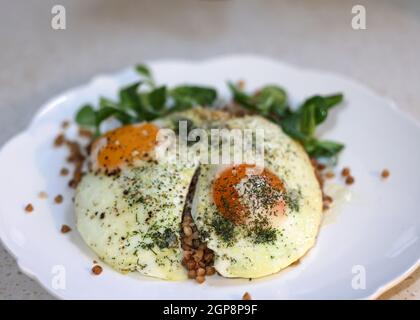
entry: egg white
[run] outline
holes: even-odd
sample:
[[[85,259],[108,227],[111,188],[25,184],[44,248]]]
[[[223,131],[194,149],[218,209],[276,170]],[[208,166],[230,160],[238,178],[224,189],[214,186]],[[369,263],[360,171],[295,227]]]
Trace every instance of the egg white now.
[[[182,255],[180,236],[180,227],[183,209],[190,181],[195,171],[194,167],[180,166],[176,164],[159,164],[151,162],[138,167],[123,170],[118,176],[110,176],[90,173],[84,176],[76,191],[75,204],[77,223],[77,228],[87,245],[104,261],[117,270],[124,272],[137,271],[142,274],[154,277],[170,280],[186,279],[186,269],[181,265]]]

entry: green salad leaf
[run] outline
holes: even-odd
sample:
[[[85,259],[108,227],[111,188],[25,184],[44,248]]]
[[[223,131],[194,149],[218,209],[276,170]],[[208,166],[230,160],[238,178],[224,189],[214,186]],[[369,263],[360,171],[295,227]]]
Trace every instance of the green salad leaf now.
[[[168,89],[166,86],[156,86],[153,75],[148,67],[143,64],[139,64],[135,68],[141,79],[120,89],[117,102],[104,97],[100,97],[97,110],[90,104],[82,106],[76,114],[76,122],[80,125],[94,131],[96,136],[100,135],[100,129],[101,123],[110,118],[115,118],[122,124],[136,123],[142,121],[150,121],[176,111],[185,110],[197,106],[209,106],[213,105],[217,98],[217,91],[210,87],[191,85],[183,85]]]
[[[165,104],[167,99],[167,90],[166,86],[161,86],[151,91],[148,95],[148,102],[151,108],[157,112],[161,112],[165,108]]]
[[[344,147],[344,145],[340,143],[332,141],[312,139],[311,141],[305,142],[304,146],[309,155],[316,158],[324,157],[327,158],[335,157]]]
[[[269,85],[262,88],[255,96],[255,103],[257,108],[262,114],[266,116],[270,114],[270,113],[274,113],[279,116],[284,116],[287,109],[287,95],[284,89],[280,87],[273,85]]]
[[[252,97],[244,92],[231,82],[228,82],[228,87],[231,92],[234,101],[242,106],[247,109],[257,111],[255,106],[252,100]]]
[[[138,90],[139,88],[142,83],[141,82],[137,82],[133,84],[132,84],[121,89],[119,93],[119,101],[115,105],[119,108],[123,110],[132,110],[136,112],[137,114],[141,114],[141,107],[139,99]]]
[[[204,106],[213,104],[217,98],[217,92],[215,89],[208,87],[191,86],[187,85],[181,85],[183,86],[178,86],[172,89],[169,93],[175,103],[174,107],[177,111],[184,110],[191,108],[195,106]]]
[[[117,101],[100,96],[97,109],[89,103],[81,106],[76,115],[75,119],[78,124],[95,132],[96,137],[101,134],[100,129],[102,123],[110,118],[114,118],[124,125],[144,121],[151,121],[157,118],[167,115],[172,112],[186,110],[198,106],[213,106],[218,98],[218,93],[214,88],[194,85],[181,85],[170,88],[164,85],[157,86],[152,73],[146,65],[140,64],[134,67],[141,79],[120,89]],[[245,108],[267,118],[282,127],[283,131],[295,140],[299,141],[311,157],[322,158],[320,157],[331,158],[336,157],[345,145],[334,141],[320,140],[316,138],[316,128],[327,119],[329,111],[343,101],[343,97],[341,93],[325,96],[315,95],[305,100],[300,106],[292,109],[289,104],[287,93],[282,87],[271,84],[263,87],[253,94],[247,93],[231,82],[226,83],[232,95],[233,101]]]
[[[284,132],[301,143],[309,155],[316,158],[329,158],[336,157],[340,151],[344,148],[343,144],[331,141],[326,141],[318,140],[315,135],[317,126],[321,124],[327,119],[329,110],[343,101],[343,97],[342,93],[326,96],[315,95],[305,100],[296,110],[292,110],[289,105],[286,91],[282,88],[274,85],[266,85],[254,94],[247,94],[231,82],[228,82],[228,86],[231,92],[234,101],[247,109],[255,112],[267,118],[281,126]]]
[[[155,86],[155,83],[152,72],[150,70],[145,64],[140,64],[136,65],[135,69],[139,75],[141,75],[146,83],[153,87]]]
[[[76,115],[76,121],[79,125],[88,127],[92,127],[96,126],[96,112],[92,106],[88,104],[83,106],[78,110],[78,111]]]

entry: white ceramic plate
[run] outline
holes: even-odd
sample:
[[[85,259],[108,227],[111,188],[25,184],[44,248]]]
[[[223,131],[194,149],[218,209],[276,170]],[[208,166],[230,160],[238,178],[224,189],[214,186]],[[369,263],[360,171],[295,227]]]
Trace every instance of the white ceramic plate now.
[[[225,279],[217,276],[209,277],[202,286],[192,281],[168,282],[135,275],[121,275],[105,265],[101,276],[92,276],[90,270],[95,256],[84,243],[75,229],[72,202],[73,190],[67,187],[67,179],[59,176],[58,172],[64,164],[65,150],[52,148],[52,141],[60,130],[60,123],[66,119],[71,119],[80,105],[86,102],[95,103],[100,95],[114,97],[119,87],[136,79],[137,75],[130,69],[108,76],[98,76],[88,84],[65,93],[45,104],[35,116],[29,127],[6,144],[0,153],[0,234],[5,247],[15,256],[22,271],[36,279],[51,293],[57,297],[71,299],[240,299],[246,290],[256,299],[346,299],[373,298],[400,281],[419,265],[420,245],[419,237],[420,155],[420,127],[396,109],[392,103],[354,82],[339,76],[313,71],[302,70],[271,60],[249,56],[230,56],[200,62],[164,61],[149,63],[158,82],[172,85],[186,82],[208,84],[218,88],[222,94],[227,96],[225,81],[245,79],[249,90],[268,83],[278,83],[287,89],[293,102],[298,102],[310,95],[344,92],[346,103],[335,109],[321,131],[323,137],[345,142],[347,147],[340,158],[339,166],[349,165],[357,181],[352,187],[352,201],[343,207],[332,223],[327,224],[322,228],[316,245],[298,266],[289,268],[275,275],[257,280]],[[386,181],[380,180],[380,171],[385,167],[390,169],[391,177]],[[61,224],[69,224],[74,230],[66,235],[60,233]],[[64,194],[64,204],[56,205],[52,199],[57,194]],[[29,202],[34,204],[35,212],[26,215],[23,208]],[[36,197],[39,191],[46,191],[50,197],[47,201]],[[360,278],[365,276],[365,288]]]

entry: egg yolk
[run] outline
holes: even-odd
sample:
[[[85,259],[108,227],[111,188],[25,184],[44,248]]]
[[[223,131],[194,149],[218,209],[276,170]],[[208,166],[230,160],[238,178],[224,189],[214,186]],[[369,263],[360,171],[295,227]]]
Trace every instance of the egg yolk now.
[[[132,164],[136,160],[147,158],[149,154],[154,148],[156,143],[156,139],[159,128],[153,124],[149,123],[144,124],[124,126],[108,132],[100,138],[96,140],[92,147],[92,150],[98,149],[96,156],[97,165],[101,168],[109,172],[111,172],[121,168],[125,164]]]
[[[213,182],[212,190],[213,200],[218,209],[219,213],[229,220],[236,224],[245,224],[250,221],[254,212],[262,208],[265,214],[279,216],[284,214],[285,204],[281,196],[285,189],[282,180],[270,171],[266,169],[256,174],[249,170],[255,168],[255,165],[241,164],[224,170]],[[239,194],[240,184],[244,181],[250,182],[247,189],[253,194],[250,197],[245,194]],[[249,199],[242,199],[245,195]],[[257,209],[253,204],[258,206]],[[255,198],[250,200],[249,198]]]

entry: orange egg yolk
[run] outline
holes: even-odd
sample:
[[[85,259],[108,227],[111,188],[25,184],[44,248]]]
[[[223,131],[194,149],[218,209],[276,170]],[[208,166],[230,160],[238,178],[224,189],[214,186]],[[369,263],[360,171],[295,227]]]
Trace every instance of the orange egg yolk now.
[[[218,209],[219,213],[229,220],[236,224],[244,224],[248,222],[252,219],[253,209],[246,206],[238,191],[238,185],[246,178],[253,175],[253,172],[246,169],[254,169],[256,165],[240,164],[224,170],[213,182],[212,190],[213,200]],[[284,214],[285,204],[281,198],[277,197],[273,197],[269,198],[270,194],[281,194],[285,189],[282,180],[265,168],[257,174],[259,178],[263,178],[265,186],[270,186],[264,188],[257,185],[251,191],[256,197],[263,196],[269,200],[264,202],[270,206],[270,212],[278,216]],[[270,198],[273,202],[268,204]],[[261,192],[265,192],[264,196]]]
[[[92,150],[98,149],[96,157],[98,167],[110,172],[120,169],[124,164],[132,164],[136,160],[147,158],[156,145],[156,139],[159,128],[153,124],[149,123],[144,124],[124,126],[108,132],[94,142]],[[106,142],[104,143],[104,138]]]

